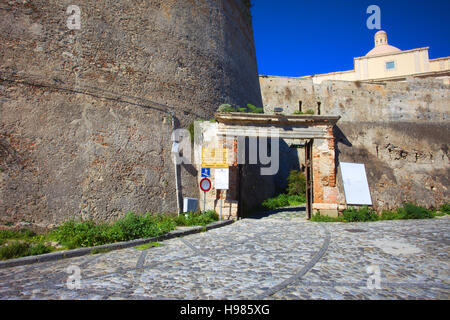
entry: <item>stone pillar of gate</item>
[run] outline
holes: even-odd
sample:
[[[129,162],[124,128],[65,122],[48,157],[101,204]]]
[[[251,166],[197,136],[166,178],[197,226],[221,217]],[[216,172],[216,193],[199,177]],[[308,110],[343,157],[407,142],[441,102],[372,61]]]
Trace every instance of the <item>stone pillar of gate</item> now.
[[[314,215],[318,211],[323,215],[334,216],[338,216],[339,198],[339,193],[336,183],[335,142],[332,127],[331,125],[327,127],[327,136],[321,139],[315,138],[313,144],[312,152],[313,158],[313,203],[312,207]]]

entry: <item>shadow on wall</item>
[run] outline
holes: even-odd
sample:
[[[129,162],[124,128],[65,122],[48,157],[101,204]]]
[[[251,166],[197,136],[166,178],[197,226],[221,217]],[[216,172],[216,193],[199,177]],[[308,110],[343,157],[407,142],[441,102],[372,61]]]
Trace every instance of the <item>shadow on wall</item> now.
[[[278,138],[279,148],[279,169],[275,175],[261,175],[261,168],[270,167],[270,165],[262,165],[258,159],[258,164],[249,164],[249,141],[246,137],[246,156],[245,163],[242,167],[240,178],[240,193],[241,201],[240,205],[244,216],[248,213],[261,209],[261,203],[266,199],[274,196],[285,191],[287,184],[287,179],[291,170],[300,170],[300,161],[297,153],[297,149],[289,147],[285,140]]]

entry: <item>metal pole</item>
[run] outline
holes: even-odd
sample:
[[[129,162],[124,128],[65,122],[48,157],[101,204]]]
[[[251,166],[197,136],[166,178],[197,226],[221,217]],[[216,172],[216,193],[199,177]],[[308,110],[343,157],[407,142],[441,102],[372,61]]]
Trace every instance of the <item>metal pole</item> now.
[[[177,159],[176,155],[173,156],[174,166],[175,175],[176,193],[178,217],[182,210],[181,208],[180,197],[180,187],[179,189],[180,183],[178,175],[178,170]],[[175,128],[175,115],[173,111],[170,111],[172,126],[172,135],[174,134]]]
[[[220,190],[220,219],[222,222],[222,190]]]
[[[204,202],[203,200],[204,207],[203,205],[204,209],[203,212],[206,212],[206,206],[205,208],[206,198],[206,192],[204,192]]]

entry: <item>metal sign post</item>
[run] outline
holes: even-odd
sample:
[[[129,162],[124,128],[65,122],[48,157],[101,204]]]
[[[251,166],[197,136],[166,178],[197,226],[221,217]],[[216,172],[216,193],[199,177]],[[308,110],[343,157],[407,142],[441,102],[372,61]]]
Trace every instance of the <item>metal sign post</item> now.
[[[206,212],[206,192],[204,192],[204,197],[203,201],[204,199],[203,204],[203,212]]]
[[[203,210],[205,213],[206,209],[206,194],[211,188],[211,181],[207,178],[203,178],[200,182],[200,187],[201,189],[204,193]]]
[[[220,190],[220,219],[222,222],[222,190]]]

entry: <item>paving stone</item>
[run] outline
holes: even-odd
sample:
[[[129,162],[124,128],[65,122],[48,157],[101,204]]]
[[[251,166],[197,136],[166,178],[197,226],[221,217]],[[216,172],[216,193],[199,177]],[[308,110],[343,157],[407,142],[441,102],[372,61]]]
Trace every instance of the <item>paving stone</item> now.
[[[99,254],[9,268],[0,270],[0,299],[240,299],[450,299],[449,236],[450,218],[423,220],[384,221],[363,223],[316,223],[305,220],[304,207],[295,212],[291,207],[286,211],[279,210],[275,213],[261,215],[256,218],[240,220],[231,225],[206,232],[163,241],[161,246],[147,249],[130,248]],[[69,266],[79,266],[81,274],[81,289],[69,289],[67,285]],[[369,266],[376,266],[380,272],[380,289],[368,289],[367,281],[371,275],[366,271]],[[352,232],[347,230],[364,230],[364,232]]]

